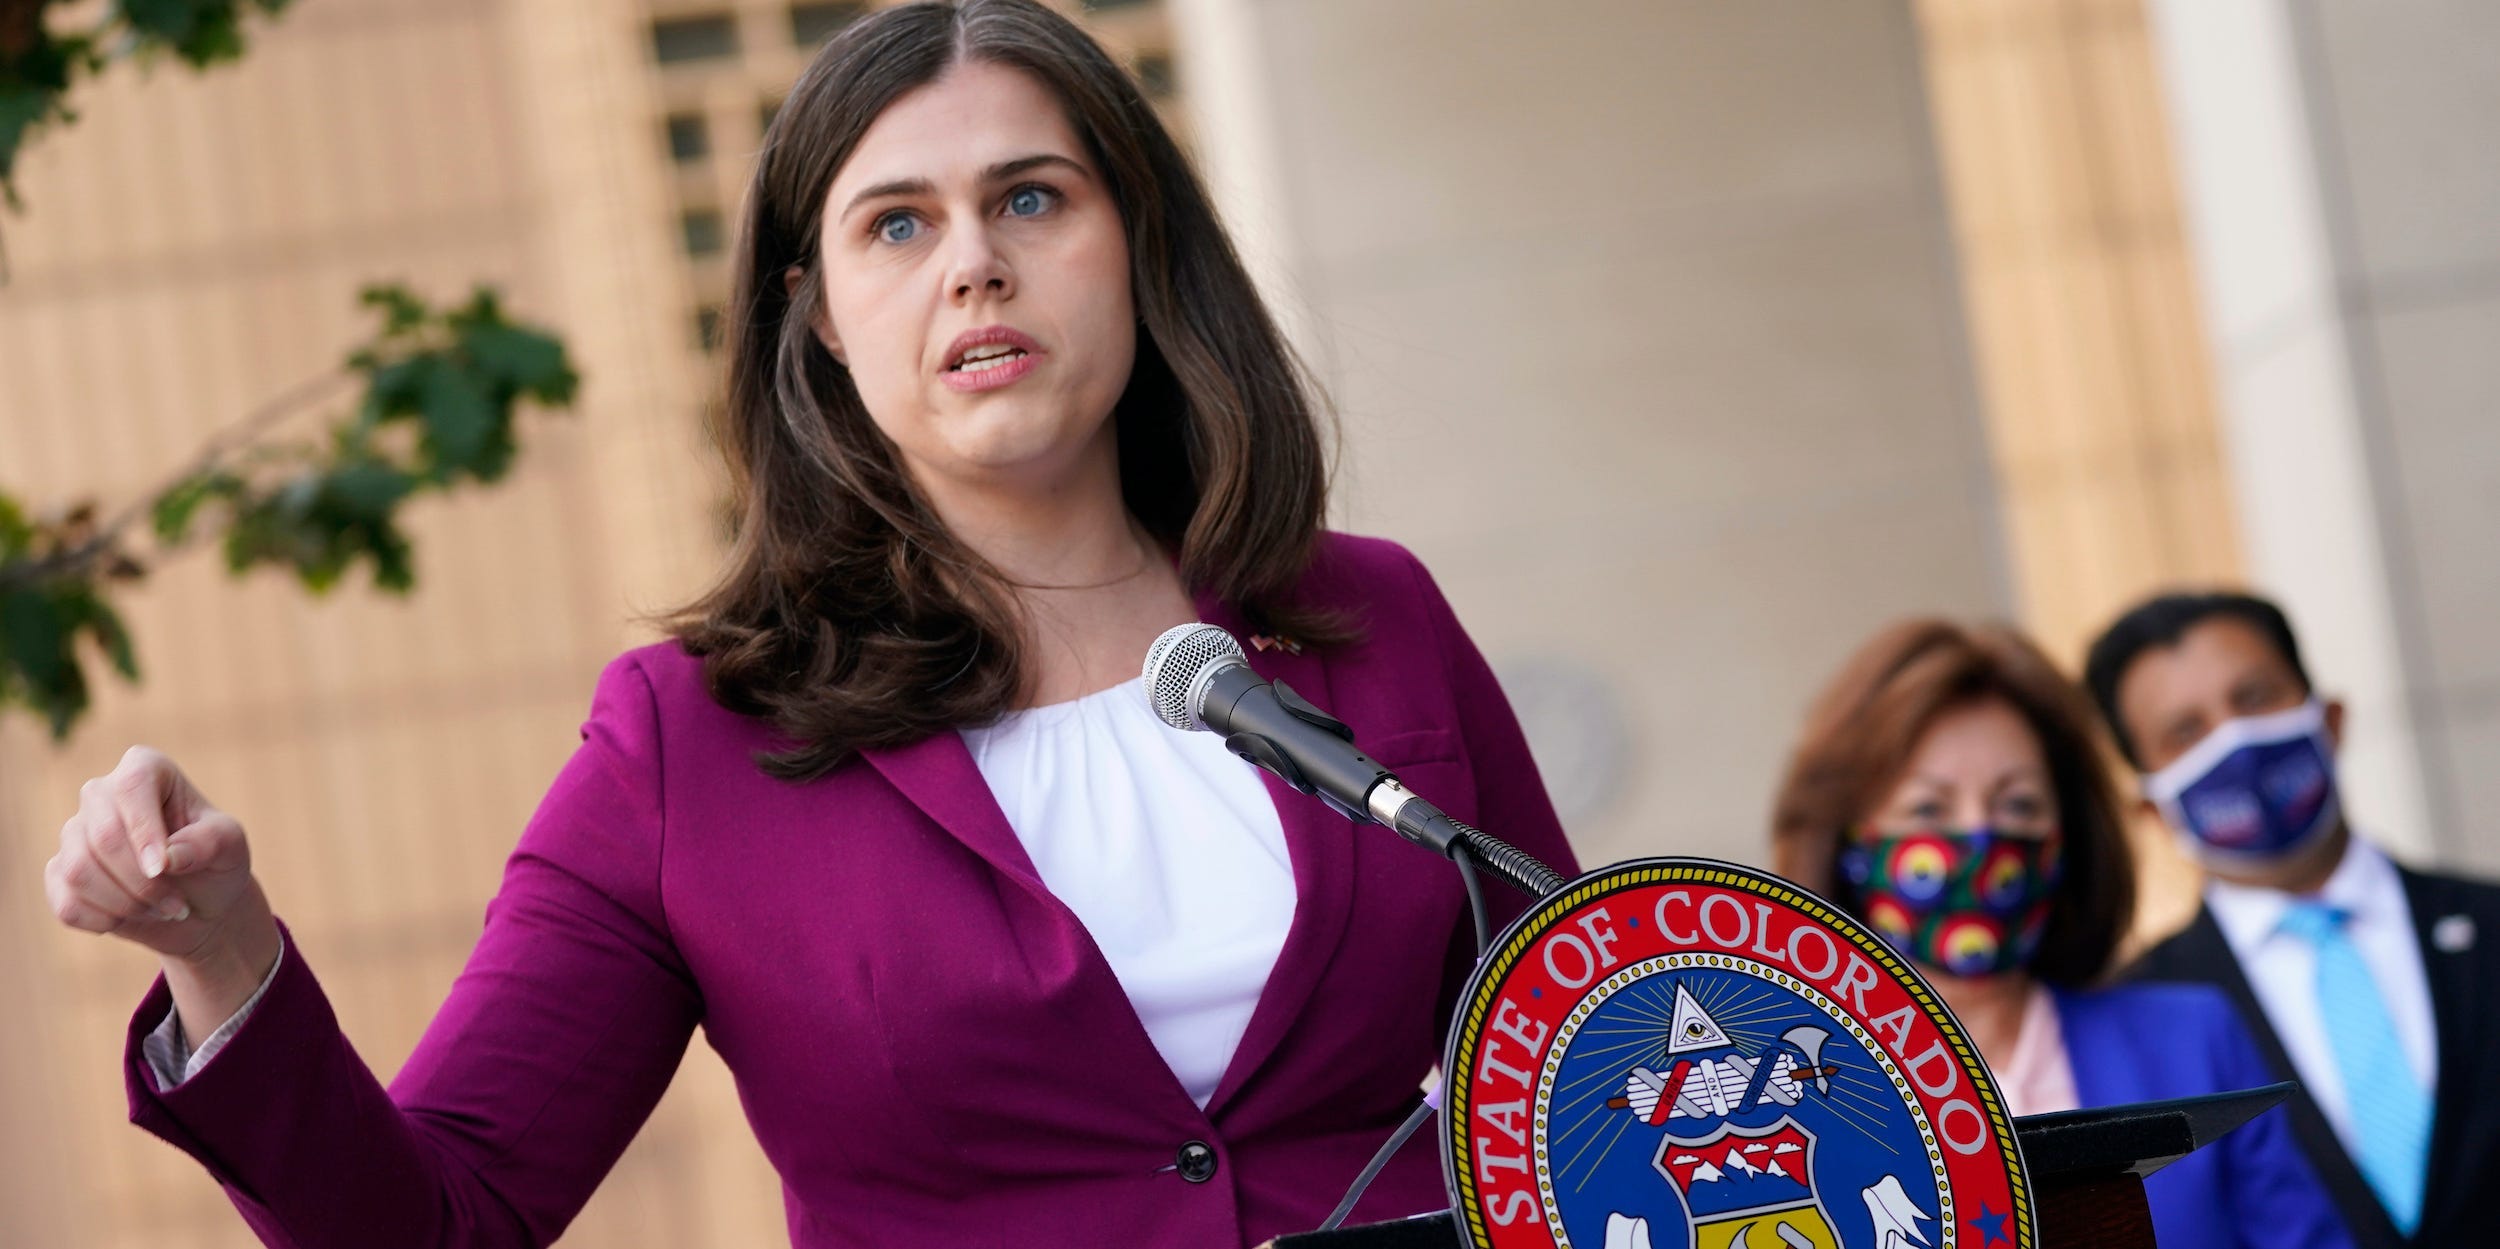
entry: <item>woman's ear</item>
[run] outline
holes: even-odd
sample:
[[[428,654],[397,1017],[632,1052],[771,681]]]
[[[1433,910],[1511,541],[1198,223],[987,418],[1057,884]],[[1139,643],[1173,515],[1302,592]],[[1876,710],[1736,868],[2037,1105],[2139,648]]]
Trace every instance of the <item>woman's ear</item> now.
[[[838,337],[833,330],[821,299],[809,301],[810,309],[809,319],[811,327],[822,344],[837,363],[847,368],[847,360]],[[793,264],[784,270],[785,297],[795,302],[798,288],[806,276],[802,266]]]

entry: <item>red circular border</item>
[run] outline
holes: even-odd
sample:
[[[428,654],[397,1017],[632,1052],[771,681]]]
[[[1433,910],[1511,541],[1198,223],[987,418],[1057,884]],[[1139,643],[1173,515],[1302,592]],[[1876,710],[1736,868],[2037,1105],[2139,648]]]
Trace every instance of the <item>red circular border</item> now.
[[[1831,933],[1880,975],[1872,989],[1897,988],[1918,1022],[1934,1030],[1972,1094],[1999,1148],[1946,1160],[1960,1223],[1986,1199],[2002,1195],[2012,1224],[2006,1236],[2013,1249],[2036,1249],[2034,1204],[2013,1126],[1993,1077],[1954,1017],[1924,979],[1877,936],[1835,905],[1783,879],[1737,865],[1695,858],[1656,858],[1625,862],[1584,875],[1521,916],[1498,938],[1466,986],[1443,1060],[1442,1164],[1468,1243],[1479,1249],[1517,1249],[1517,1240],[1497,1245],[1487,1222],[1475,1162],[1470,1113],[1485,1031],[1504,1005],[1512,1016],[1565,1018],[1583,995],[1621,967],[1667,953],[1727,954],[1759,962],[1760,956],[1705,938],[1698,924],[1689,945],[1650,924],[1637,950],[1618,954],[1576,994],[1554,993],[1554,1005],[1523,1011],[1504,993],[1530,979],[1522,962],[1533,946],[1596,903],[1626,890],[1684,883],[1773,903]],[[1979,1249],[1955,1226],[1938,1226],[1935,1244]],[[1549,1025],[1527,1068],[1541,1067],[1555,1032]],[[1553,1245],[1540,1207],[1534,1221],[1540,1247]],[[1887,1052],[1898,1066],[1909,1066],[1906,1056]],[[1857,1023],[1872,1030],[1872,1018],[1860,1017]]]

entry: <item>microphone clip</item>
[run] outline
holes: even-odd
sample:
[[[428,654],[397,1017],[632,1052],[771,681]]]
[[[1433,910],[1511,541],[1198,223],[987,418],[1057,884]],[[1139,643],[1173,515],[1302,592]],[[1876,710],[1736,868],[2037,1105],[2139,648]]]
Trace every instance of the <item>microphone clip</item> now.
[[[1355,734],[1350,727],[1306,700],[1281,680],[1270,683],[1276,692],[1279,703],[1295,718],[1331,734],[1346,742],[1354,742]]]
[[[1311,781],[1293,757],[1264,735],[1237,731],[1224,739],[1228,751],[1272,773],[1297,792],[1319,798],[1338,813],[1357,821],[1369,818],[1367,813],[1350,808]],[[1292,690],[1289,686],[1280,681],[1270,683],[1280,706],[1296,719],[1350,744],[1354,739],[1353,730]]]

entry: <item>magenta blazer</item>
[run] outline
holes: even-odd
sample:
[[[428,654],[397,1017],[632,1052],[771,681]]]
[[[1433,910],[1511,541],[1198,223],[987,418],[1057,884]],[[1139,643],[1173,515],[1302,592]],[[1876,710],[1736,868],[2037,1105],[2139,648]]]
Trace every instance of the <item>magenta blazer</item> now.
[[[138,1044],[171,1006],[161,980],[133,1016],[124,1065],[132,1120],[207,1166],[266,1244],[304,1249],[543,1246],[563,1231],[660,1098],[697,1026],[733,1072],[753,1130],[780,1176],[796,1249],[899,1245],[1210,1249],[1313,1228],[1416,1098],[1474,953],[1463,893],[1448,863],[1382,829],[1359,827],[1271,779],[1299,892],[1289,935],[1229,1070],[1203,1112],[1163,1063],[1087,931],[1043,885],[956,734],[859,756],[808,784],[768,778],[751,757],[781,741],[765,723],[725,711],[707,696],[698,661],[668,642],[624,653],[604,671],[577,751],[522,834],[473,955],[419,1045],[386,1091],[343,1036],[311,967],[322,954],[290,940],[272,985],[233,1041],[187,1083],[160,1092]],[[1367,638],[1330,654],[1255,651],[1250,662],[1352,724],[1366,749],[1425,796],[1572,875],[1576,865],[1502,691],[1422,566],[1393,543],[1327,535],[1304,587],[1309,600],[1353,613]],[[1355,1219],[1391,1218],[1447,1206],[1428,1133],[1383,1172]],[[1249,636],[1238,612],[1202,598],[1202,618]],[[1488,879],[1499,918],[1525,903]]]

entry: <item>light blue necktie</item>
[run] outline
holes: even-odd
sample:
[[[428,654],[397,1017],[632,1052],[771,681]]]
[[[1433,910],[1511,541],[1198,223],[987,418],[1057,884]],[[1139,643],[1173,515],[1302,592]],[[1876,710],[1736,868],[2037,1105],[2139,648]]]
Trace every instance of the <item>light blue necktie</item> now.
[[[2347,931],[2348,911],[2318,901],[2295,901],[2282,919],[2280,929],[2309,943],[2315,951],[2318,1006],[2355,1129],[2358,1166],[2401,1232],[2409,1237],[2418,1225],[2429,1158],[2432,1100],[2408,1064],[2392,1018],[2367,966]]]

